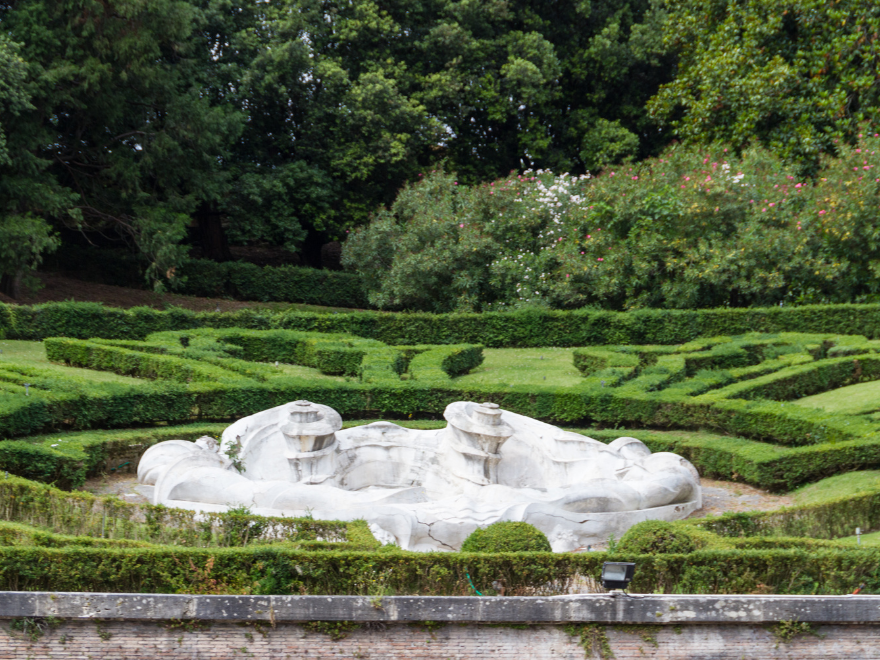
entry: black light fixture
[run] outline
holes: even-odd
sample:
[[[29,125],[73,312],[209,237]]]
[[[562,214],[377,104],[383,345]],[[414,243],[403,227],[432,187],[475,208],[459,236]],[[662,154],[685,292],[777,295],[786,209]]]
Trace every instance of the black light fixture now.
[[[602,585],[605,589],[612,590],[625,590],[632,580],[634,575],[635,563],[627,562],[605,562],[603,566],[601,579]]]

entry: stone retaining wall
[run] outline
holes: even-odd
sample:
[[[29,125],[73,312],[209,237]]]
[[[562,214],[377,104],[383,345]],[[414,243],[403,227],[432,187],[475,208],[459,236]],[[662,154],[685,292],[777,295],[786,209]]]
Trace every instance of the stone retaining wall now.
[[[213,596],[0,592],[0,659],[110,659],[153,660],[164,658],[227,660],[243,658],[437,660],[548,658],[559,660],[608,657],[677,659],[880,658],[880,596],[815,597],[769,596],[626,596],[594,595],[552,598],[364,597]]]

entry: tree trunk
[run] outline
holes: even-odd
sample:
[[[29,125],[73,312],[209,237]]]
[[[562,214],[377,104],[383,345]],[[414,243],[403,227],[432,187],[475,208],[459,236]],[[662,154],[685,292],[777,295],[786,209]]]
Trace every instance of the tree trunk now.
[[[20,299],[23,292],[23,286],[22,286],[24,271],[18,271],[14,274],[3,274],[0,278],[0,292],[14,299]]]
[[[207,205],[202,205],[195,214],[198,225],[203,258],[209,259],[220,262],[231,260],[231,256],[220,213]]]

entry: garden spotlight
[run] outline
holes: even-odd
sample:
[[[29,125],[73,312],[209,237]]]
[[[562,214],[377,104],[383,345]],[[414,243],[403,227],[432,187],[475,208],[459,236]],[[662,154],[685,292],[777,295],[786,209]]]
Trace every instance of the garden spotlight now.
[[[603,566],[601,580],[603,587],[608,590],[625,589],[633,579],[635,563],[627,562],[605,562]]]

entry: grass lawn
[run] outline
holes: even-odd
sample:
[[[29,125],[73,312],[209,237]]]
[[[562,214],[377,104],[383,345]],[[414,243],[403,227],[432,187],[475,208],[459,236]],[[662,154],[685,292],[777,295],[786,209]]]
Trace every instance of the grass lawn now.
[[[880,531],[867,534],[861,534],[861,545],[868,546],[880,546]],[[854,546],[858,544],[858,538],[854,535],[852,536],[835,539],[835,542],[844,545],[849,545]]]
[[[580,373],[573,365],[573,348],[534,348],[532,349],[484,349],[484,363],[470,373],[453,379],[454,383],[462,387],[530,386],[535,385],[569,387],[579,384],[582,380]]]
[[[791,493],[796,505],[810,505],[845,497],[852,497],[864,492],[880,490],[880,471],[874,470],[856,471],[829,477],[809,485],[803,486]]]
[[[797,400],[793,402],[797,405],[825,410],[830,413],[853,414],[861,414],[880,410],[880,380],[857,384],[829,391]]]
[[[61,375],[82,378],[93,382],[102,383],[110,382],[134,384],[144,381],[137,378],[120,375],[110,372],[70,367],[50,363],[47,358],[42,343],[37,341],[7,340],[0,340],[0,368],[5,362],[25,366],[30,366],[57,372]]]

